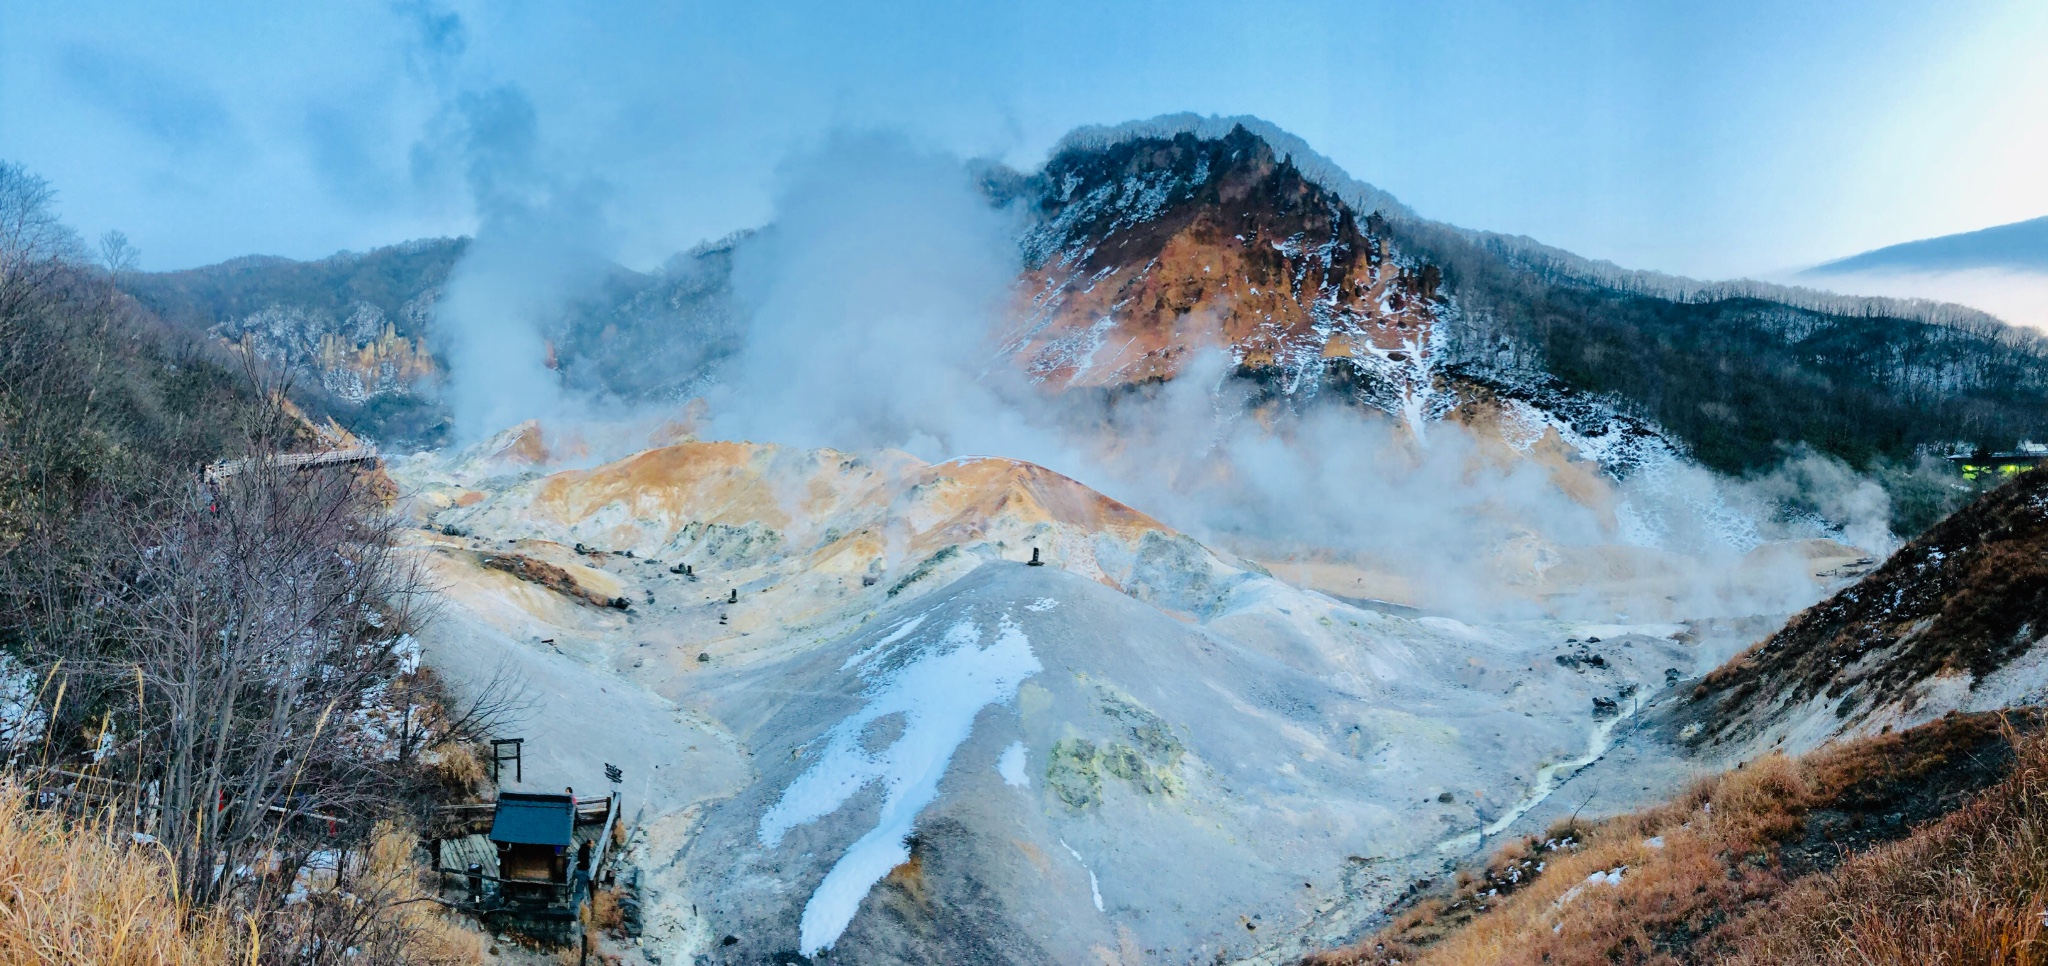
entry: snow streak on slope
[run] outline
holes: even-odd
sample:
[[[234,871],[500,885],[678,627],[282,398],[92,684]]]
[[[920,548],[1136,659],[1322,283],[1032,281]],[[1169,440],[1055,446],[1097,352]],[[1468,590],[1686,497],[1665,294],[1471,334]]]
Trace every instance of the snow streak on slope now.
[[[843,933],[872,885],[911,856],[905,843],[918,813],[935,798],[954,751],[969,735],[975,718],[985,706],[1013,701],[1020,683],[1042,669],[1022,631],[1005,614],[998,622],[993,642],[982,647],[983,631],[971,620],[960,621],[935,640],[928,637],[904,641],[917,622],[899,630],[864,672],[869,704],[834,727],[819,760],[799,776],[761,818],[758,835],[764,846],[775,847],[790,828],[828,816],[869,784],[880,783],[885,791],[878,824],[852,844],[825,877],[804,908],[801,920],[801,950],[807,957],[832,946]],[[881,752],[868,751],[864,740],[884,718],[901,714],[901,734]]]

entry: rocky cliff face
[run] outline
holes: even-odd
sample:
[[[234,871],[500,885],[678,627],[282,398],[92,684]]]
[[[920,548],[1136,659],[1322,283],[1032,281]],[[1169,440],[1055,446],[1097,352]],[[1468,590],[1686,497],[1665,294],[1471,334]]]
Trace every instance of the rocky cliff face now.
[[[1448,420],[1525,452],[1535,443],[1614,477],[1685,458],[1686,443],[1639,416],[1628,401],[1580,392],[1531,365],[1475,365],[1471,342],[1493,337],[1475,330],[1442,267],[1402,246],[1401,231],[1388,215],[1414,223],[1414,215],[1371,188],[1340,192],[1330,171],[1309,172],[1241,124],[1219,134],[1205,131],[1112,137],[1069,144],[1034,175],[995,171],[987,179],[994,200],[1023,207],[1032,219],[1019,243],[1025,264],[1012,323],[998,338],[1003,353],[1047,391],[1118,393],[1174,380],[1203,352],[1222,355],[1233,388],[1249,388],[1253,405],[1271,416],[1331,403],[1390,418],[1418,440],[1433,422]]]
[[[307,263],[271,257],[249,257],[191,270],[126,276],[121,284],[135,298],[173,326],[238,347],[290,377],[299,400],[313,416],[330,418],[383,443],[437,439],[447,416],[436,399],[442,366],[430,349],[433,318],[442,283],[467,246],[462,239],[424,239],[361,253],[342,253]]]
[[[1201,140],[1190,134],[1059,154],[1033,179],[1026,199],[1039,219],[1021,243],[1029,266],[1021,284],[1030,305],[1003,344],[1030,374],[1053,387],[1117,387],[1174,378],[1191,354],[1207,349],[1226,353],[1241,374],[1288,394],[1313,394],[1332,381],[1372,406],[1400,414],[1431,393],[1436,318],[1448,306],[1439,299],[1440,272],[1393,251],[1376,214],[1359,215],[1331,192],[1309,181],[1265,142],[1239,127],[1223,139]]]

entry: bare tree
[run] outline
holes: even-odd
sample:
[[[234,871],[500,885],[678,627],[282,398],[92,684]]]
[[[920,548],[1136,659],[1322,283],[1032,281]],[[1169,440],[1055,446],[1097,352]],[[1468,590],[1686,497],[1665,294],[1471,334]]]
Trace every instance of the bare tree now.
[[[157,804],[155,834],[175,860],[183,893],[202,903],[225,900],[248,881],[248,870],[267,863],[288,880],[297,871],[291,842],[344,823],[363,823],[390,794],[389,779],[375,767],[379,749],[359,725],[378,685],[394,675],[392,645],[410,619],[415,580],[390,549],[383,526],[363,512],[361,486],[349,472],[295,473],[260,461],[212,490],[194,485],[161,518],[133,527],[114,567],[105,568],[97,654],[78,655],[76,665],[97,672],[106,693],[134,681],[137,753]]]
[[[0,161],[0,319],[12,315],[22,304],[49,289],[63,273],[66,261],[77,259],[82,247],[76,234],[58,218],[54,211],[55,191],[47,180],[32,174],[20,165]]]
[[[431,919],[437,903],[429,876],[413,859],[415,837],[388,823],[373,830],[366,847],[351,853],[324,856],[314,873],[323,887],[307,891],[303,900],[271,913],[266,924],[264,961],[292,966],[431,966],[477,963],[480,950],[476,934],[467,932],[446,922]]]
[[[506,661],[476,683],[450,686],[429,672],[416,672],[393,684],[388,702],[393,723],[389,731],[396,760],[402,764],[413,764],[420,752],[440,743],[475,744],[519,726],[529,719],[537,703],[537,692],[515,667]]]
[[[107,272],[87,264],[76,237],[53,217],[48,183],[0,163],[0,646],[30,669],[34,726],[0,750],[51,792],[39,802],[150,835],[172,862],[180,895],[195,915],[229,915],[248,922],[264,962],[376,964],[423,961],[408,939],[437,929],[417,868],[388,861],[393,849],[409,857],[431,778],[417,765],[417,750],[470,728],[473,712],[443,713],[436,686],[408,655],[408,634],[423,618],[423,584],[409,558],[394,546],[379,475],[339,467],[298,472],[272,461],[314,435],[284,401],[288,385],[251,361],[239,380],[210,356],[179,354],[114,282],[135,263],[132,246],[113,232],[101,244]],[[222,398],[185,411],[163,407],[158,374],[186,370]],[[226,481],[204,482],[201,460],[247,456]]]
[[[136,271],[139,266],[140,252],[131,243],[125,233],[118,230],[110,230],[101,236],[99,243],[99,251],[101,263],[111,275],[117,278]]]

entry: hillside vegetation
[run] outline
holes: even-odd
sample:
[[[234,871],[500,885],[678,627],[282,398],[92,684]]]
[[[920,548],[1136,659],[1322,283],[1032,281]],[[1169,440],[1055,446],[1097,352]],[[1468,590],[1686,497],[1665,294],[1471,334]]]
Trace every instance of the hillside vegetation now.
[[[243,959],[244,936],[226,918],[199,914],[179,897],[171,868],[156,851],[99,823],[73,823],[53,814],[25,809],[26,788],[0,786],[0,887],[10,899],[0,923],[0,964],[91,963],[113,966],[204,966]]]
[[[442,394],[449,333],[439,318],[450,280],[470,242],[467,238],[414,240],[361,253],[346,252],[310,262],[255,255],[200,268],[162,273],[123,272],[112,279],[119,290],[182,338],[242,345],[291,382],[292,397],[312,413],[333,419],[353,432],[388,444],[428,446],[444,442],[451,423]],[[741,329],[730,286],[732,239],[682,252],[651,273],[613,266],[575,290],[540,323],[550,362],[568,388],[599,398],[639,401],[680,399],[703,380],[711,366],[735,350]],[[476,285],[500,284],[484,277]]]
[[[1965,681],[1973,688],[2029,651],[2039,641],[2042,616],[2048,613],[2048,471],[2036,470],[2018,476],[1920,535],[1860,582],[1796,616],[1784,628],[1714,671],[1696,688],[1689,714],[1702,723],[1696,741],[1742,740],[1756,735],[1763,720],[1783,706],[1808,701],[1824,701],[1845,724],[1884,709],[1912,710],[1918,683],[1944,679]]]
[[[2048,543],[2048,471],[2023,474],[1931,529],[1861,581],[1795,617],[1785,628],[1718,669],[1675,704],[1672,719],[1658,729],[1694,746],[1759,747],[1789,726],[1807,747],[1840,732],[1875,736],[1833,741],[1797,759],[1775,750],[1699,782],[1664,805],[1594,823],[1566,823],[1504,848],[1482,869],[1462,874],[1450,889],[1425,889],[1382,931],[1356,946],[1309,959],[1318,966],[1476,966],[1480,964],[1810,964],[1935,963],[2009,966],[2048,963],[2048,744],[2037,696],[2001,691],[1993,676],[2040,640],[2037,624],[2048,605],[2041,566]],[[1962,694],[1979,706],[2015,705],[2003,713],[1958,714]],[[1898,733],[1890,723],[1917,721],[1928,723]]]
[[[1512,359],[1514,368],[1537,368],[1578,391],[1622,399],[1684,440],[1702,463],[1724,472],[1743,473],[1772,464],[1799,442],[1863,468],[1883,460],[1909,463],[1921,448],[1942,450],[1959,441],[2001,447],[2048,430],[2048,352],[2040,343],[2011,334],[1892,317],[1836,315],[1749,298],[1683,302],[1548,280],[1461,252],[1448,258],[1447,285],[1462,298],[1467,320],[1461,352],[1487,371],[1495,360]]]
[[[379,472],[279,470],[262,457],[322,444],[261,359],[230,357],[159,319],[119,290],[112,272],[87,263],[79,240],[53,216],[47,183],[0,163],[0,773],[0,962],[460,963],[476,958],[418,898],[423,882],[411,859],[416,829],[439,797],[469,790],[450,778],[485,721],[455,703],[417,663],[420,580],[394,548]],[[224,456],[251,460],[227,478],[203,479],[202,466]]]
[[[1606,400],[1669,431],[1706,466],[1737,475],[1772,467],[1800,445],[1863,469],[1887,469],[1897,485],[1924,453],[1964,441],[2002,448],[2023,437],[2048,437],[2048,341],[1974,310],[1932,303],[1850,297],[1751,282],[1703,283],[1593,262],[1531,241],[1463,229],[1422,218],[1378,190],[1352,179],[1298,141],[1257,120],[1189,116],[1075,133],[1037,175],[992,170],[985,178],[997,202],[1021,201],[1041,219],[1024,237],[1026,264],[1036,266],[1052,249],[1086,264],[1113,263],[1112,281],[1151,269],[1162,238],[1191,220],[1229,224],[1247,250],[1314,254],[1333,266],[1382,257],[1448,301],[1438,315],[1448,377],[1486,382],[1514,394],[1572,394]],[[1255,291],[1204,311],[1231,313],[1249,297],[1251,315],[1280,322],[1338,299],[1313,283],[1314,273],[1258,279]],[[1187,290],[1203,280],[1204,255],[1190,280],[1141,297],[1128,313],[1188,312]],[[1268,208],[1286,217],[1255,226],[1244,220]],[[1922,527],[1945,508],[1919,513]],[[1365,238],[1341,225],[1366,226]],[[1252,196],[1232,186],[1258,184]]]
[[[1955,716],[1907,732],[1838,745],[1798,760],[1775,753],[1701,781],[1663,806],[1595,823],[1566,823],[1500,851],[1482,873],[1463,875],[1452,892],[1418,901],[1384,930],[1351,948],[1309,957],[1304,966],[1579,966],[1729,964],[1748,966],[1843,966],[1875,963],[2028,966],[2048,961],[2048,737],[2019,731],[1994,716]]]

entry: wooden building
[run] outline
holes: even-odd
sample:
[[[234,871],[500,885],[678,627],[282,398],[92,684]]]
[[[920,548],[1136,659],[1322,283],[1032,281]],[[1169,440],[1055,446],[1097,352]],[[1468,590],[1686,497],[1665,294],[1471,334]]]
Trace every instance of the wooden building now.
[[[564,794],[505,792],[499,796],[489,838],[496,848],[501,886],[507,900],[516,901],[521,898],[554,900],[569,883],[575,848],[576,804],[572,796]]]
[[[615,833],[621,832],[621,796],[615,791],[604,797],[573,797],[567,794],[501,790],[495,802],[444,807],[444,831],[435,842],[445,902],[480,918],[494,928],[509,929],[553,944],[574,944],[581,935],[580,914],[592,891],[607,876]],[[488,834],[479,831],[487,819]]]

